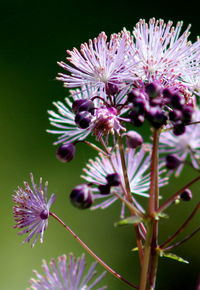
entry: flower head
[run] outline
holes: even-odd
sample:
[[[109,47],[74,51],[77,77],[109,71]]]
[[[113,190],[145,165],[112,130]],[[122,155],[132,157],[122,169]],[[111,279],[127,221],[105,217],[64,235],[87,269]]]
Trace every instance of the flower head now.
[[[161,153],[170,154],[174,153],[175,154],[182,160],[182,162],[176,171],[176,175],[178,176],[183,168],[184,164],[184,162],[189,156],[192,163],[195,168],[200,168],[200,125],[198,122],[197,124],[189,125],[185,127],[185,133],[179,136],[175,136],[171,131],[168,131],[161,133],[160,138],[160,151]],[[200,111],[198,108],[193,115],[193,121],[196,122],[200,121]]]
[[[70,98],[65,98],[66,104],[64,104],[61,102],[55,102],[54,104],[58,110],[58,114],[53,111],[47,111],[50,115],[49,119],[52,125],[58,129],[54,130],[48,130],[49,133],[56,134],[60,135],[58,139],[54,144],[64,143],[84,140],[90,134],[94,135],[98,139],[103,136],[106,136],[115,132],[119,133],[120,130],[125,130],[121,123],[121,115],[128,110],[122,105],[125,103],[125,97],[128,89],[125,89],[120,92],[114,97],[110,96],[110,98],[108,98],[106,93],[102,91],[99,95],[92,98],[93,90],[86,87],[81,88],[83,89],[70,90],[71,94]],[[73,111],[73,105],[75,101],[77,105],[77,100],[92,100],[94,104],[94,109],[90,110],[83,111],[77,112],[77,108]]]
[[[131,65],[130,67],[129,57],[130,53],[129,51],[132,40],[130,33],[124,30],[122,33],[116,34],[112,34],[109,41],[108,40],[106,35],[104,32],[100,33],[98,37],[93,39],[94,40],[89,40],[89,43],[85,43],[81,45],[80,51],[75,48],[71,51],[67,51],[70,56],[66,59],[72,64],[67,64],[63,62],[57,63],[66,70],[70,74],[64,74],[60,73],[57,79],[63,81],[65,86],[70,88],[77,87],[81,87],[87,85],[91,86],[97,90],[101,88],[105,89],[106,84],[114,84],[118,83],[120,87],[123,87],[125,81],[129,80],[131,76],[129,72]]]
[[[51,206],[55,200],[55,196],[53,193],[48,201],[47,198],[47,185],[48,187],[47,181],[43,187],[41,178],[38,187],[34,181],[32,173],[30,176],[31,180],[31,187],[26,181],[24,184],[24,188],[18,186],[18,188],[13,196],[13,201],[15,204],[13,208],[13,213],[16,224],[13,228],[23,229],[18,234],[22,235],[28,233],[28,235],[24,241],[24,242],[28,242],[34,237],[33,241],[32,246],[34,246],[39,236],[40,236],[40,242],[43,242],[43,236],[48,224],[49,211]]]
[[[80,177],[84,178],[88,183],[93,184],[98,186],[93,188],[93,200],[100,200],[92,209],[102,208],[102,209],[106,208],[113,203],[118,199],[114,192],[116,192],[124,197],[125,197],[125,184],[124,180],[123,167],[122,167],[119,149],[117,148],[116,152],[112,153],[113,154],[109,158],[100,153],[99,152],[99,157],[96,157],[95,160],[90,160],[86,166],[83,170],[85,174]],[[125,154],[125,158],[127,170],[131,192],[133,196],[138,195],[147,197],[150,186],[150,175],[149,171],[150,163],[150,152],[143,148],[138,151],[133,149],[126,149]],[[121,186],[112,187],[109,193],[105,195],[100,193],[98,189],[99,185],[106,185],[108,181],[108,176],[112,176],[114,173],[118,173],[119,178],[121,181]],[[163,186],[167,184],[167,178],[160,177],[159,182],[159,186]],[[159,176],[165,171],[162,168],[164,164],[163,163],[159,165]],[[122,207],[121,216],[124,216],[124,204]]]
[[[31,289],[38,290],[48,289],[51,290],[89,290],[96,286],[105,275],[105,271],[98,277],[95,280],[91,281],[96,273],[95,269],[97,264],[96,262],[93,263],[86,274],[84,276],[85,266],[85,256],[83,255],[79,258],[74,257],[74,255],[70,254],[68,256],[64,255],[58,257],[57,262],[55,259],[51,259],[49,266],[44,259],[42,266],[44,273],[44,275],[39,274],[37,271],[34,271],[36,278],[31,278],[30,283]],[[106,286],[97,289],[100,290],[106,289]]]
[[[135,71],[138,76],[144,80],[148,80],[163,79],[168,81],[175,76],[178,80],[182,73],[189,75],[192,73],[192,68],[189,64],[196,59],[199,54],[200,41],[198,41],[192,45],[188,40],[190,25],[187,28],[182,34],[180,33],[184,22],[178,22],[174,27],[172,21],[166,23],[162,20],[156,20],[152,17],[147,24],[142,18],[136,25],[133,32],[135,39],[135,48],[134,55],[136,52],[136,59],[138,64],[135,68]]]

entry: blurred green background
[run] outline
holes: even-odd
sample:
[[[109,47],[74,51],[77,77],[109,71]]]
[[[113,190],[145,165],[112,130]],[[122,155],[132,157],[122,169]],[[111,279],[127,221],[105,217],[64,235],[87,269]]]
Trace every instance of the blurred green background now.
[[[18,185],[22,185],[24,180],[29,181],[29,173],[32,171],[37,181],[40,176],[49,181],[49,192],[55,192],[57,199],[53,209],[93,250],[109,264],[126,278],[137,283],[138,271],[138,264],[137,255],[129,251],[135,246],[134,235],[131,228],[114,228],[113,223],[119,219],[119,204],[114,205],[108,209],[93,212],[87,211],[80,211],[72,207],[68,200],[68,195],[71,189],[80,182],[81,169],[85,164],[88,158],[96,154],[87,150],[86,145],[78,145],[78,152],[75,160],[68,164],[60,164],[55,157],[55,148],[52,144],[55,138],[44,131],[49,127],[47,115],[47,109],[53,109],[52,101],[63,100],[68,93],[55,78],[58,72],[63,71],[57,66],[56,61],[65,60],[65,50],[77,47],[83,42],[96,36],[99,32],[104,31],[108,34],[119,31],[124,27],[130,30],[140,18],[148,19],[152,17],[162,18],[175,21],[184,19],[185,25],[193,23],[191,40],[194,40],[199,31],[199,20],[191,16],[187,3],[183,2],[177,11],[166,5],[140,1],[139,3],[123,1],[119,2],[113,1],[51,1],[0,0],[0,36],[1,40],[0,51],[0,75],[1,83],[0,87],[1,107],[0,122],[1,126],[0,201],[0,229],[1,233],[0,246],[1,269],[0,274],[0,289],[7,290],[14,290],[25,289],[32,274],[32,269],[40,270],[42,258],[48,259],[70,252],[80,255],[83,251],[73,238],[58,224],[50,218],[43,244],[37,243],[33,250],[29,244],[22,244],[22,237],[17,236],[17,231],[13,229],[12,208],[11,196]],[[175,253],[189,260],[189,265],[179,263],[172,260],[161,260],[158,276],[157,290],[180,289],[194,289],[197,280],[200,254],[199,247],[199,238],[197,237],[181,247],[175,250]],[[195,196],[192,202],[175,206],[170,210],[171,220],[163,220],[161,230],[161,240],[175,231],[184,216],[187,217],[194,206],[199,190],[199,184],[193,187]],[[167,197],[196,174],[189,169],[185,169],[182,179],[173,182],[164,190]],[[107,284],[109,289],[118,290],[129,289],[108,273],[103,284]],[[197,216],[191,224],[190,229],[194,228],[199,220]],[[88,262],[93,260],[87,254]],[[99,265],[98,270],[103,271]],[[148,134],[144,137],[148,140]]]

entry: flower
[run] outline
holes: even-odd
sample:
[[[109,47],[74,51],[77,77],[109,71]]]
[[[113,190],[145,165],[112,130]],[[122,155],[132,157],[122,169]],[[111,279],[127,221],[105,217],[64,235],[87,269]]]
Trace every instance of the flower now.
[[[102,209],[106,208],[115,202],[119,198],[113,193],[115,192],[124,197],[125,197],[124,188],[126,188],[124,180],[124,176],[123,169],[121,162],[120,153],[117,146],[116,152],[113,152],[109,159],[104,155],[100,153],[98,157],[96,157],[94,161],[90,159],[86,166],[83,170],[85,174],[81,176],[84,179],[90,184],[98,185],[97,187],[93,187],[93,199],[96,200],[105,198],[90,209],[102,208]],[[129,180],[130,188],[133,198],[137,195],[148,197],[148,193],[150,186],[150,175],[149,171],[150,165],[150,152],[143,146],[139,151],[132,149],[126,149],[125,154],[125,159]],[[98,186],[107,184],[107,176],[112,174],[117,172],[121,180],[121,186],[113,187],[110,192],[110,194],[103,195],[99,193]],[[166,185],[168,178],[160,177],[159,180],[159,187]],[[159,165],[159,176],[166,170],[163,170],[164,163]],[[121,213],[121,217],[124,217],[124,205],[123,203]]]
[[[59,73],[57,79],[64,82],[64,86],[69,88],[80,87],[87,85],[93,87],[97,90],[100,88],[105,88],[105,84],[114,84],[119,83],[120,88],[123,84],[134,77],[130,73],[132,65],[129,60],[130,51],[130,46],[132,43],[132,39],[129,32],[125,30],[118,34],[112,34],[108,42],[107,37],[104,32],[100,33],[98,37],[93,39],[94,40],[89,40],[89,43],[85,43],[81,45],[80,51],[75,48],[71,51],[67,51],[70,56],[66,59],[71,63],[70,65],[63,62],[57,63],[70,74],[65,74]]]
[[[47,188],[48,184],[47,181],[43,187],[42,181],[41,177],[38,187],[35,183],[32,174],[30,174],[31,186],[26,182],[24,184],[25,188],[19,187],[18,188],[13,196],[13,201],[15,204],[13,208],[13,213],[16,224],[13,228],[23,229],[18,234],[22,235],[28,233],[29,233],[24,242],[29,242],[34,236],[34,240],[32,244],[32,248],[34,246],[39,236],[40,236],[40,242],[43,242],[43,236],[48,224],[49,211],[51,206],[55,200],[55,196],[53,193],[48,201],[47,198]]]
[[[196,123],[198,124],[188,125],[184,128],[186,129],[185,133],[179,136],[175,136],[171,131],[162,132],[160,136],[160,152],[166,154],[171,154],[173,153],[177,155],[182,161],[182,162],[176,171],[176,176],[180,175],[181,170],[182,171],[184,164],[184,162],[189,156],[194,167],[194,168],[199,169],[200,167],[200,123]],[[200,110],[196,109],[194,114],[193,115],[193,122],[196,122],[200,121]]]
[[[48,112],[50,116],[50,124],[59,129],[53,130],[47,130],[47,132],[60,135],[58,139],[54,144],[64,143],[84,140],[91,133],[97,137],[97,139],[115,132],[119,133],[120,130],[125,130],[121,124],[121,115],[127,111],[127,107],[122,107],[126,100],[125,98],[128,88],[121,91],[113,98],[107,98],[106,92],[101,91],[100,96],[92,97],[94,90],[87,87],[83,87],[82,89],[70,90],[71,96],[65,99],[66,104],[59,102],[54,102],[54,104],[58,110],[58,113],[51,110]],[[74,101],[83,99],[93,100],[95,109],[91,113],[87,111],[76,114],[72,109]],[[80,121],[83,122],[83,126],[81,126]],[[77,121],[77,115],[79,118]]]
[[[178,22],[174,28],[172,20],[166,24],[162,19],[158,20],[152,17],[147,24],[142,18],[136,25],[133,32],[135,40],[135,48],[133,52],[138,64],[135,68],[135,73],[144,80],[151,81],[157,79],[162,79],[166,81],[176,78],[177,80],[183,74],[190,75],[193,70],[190,63],[196,59],[199,54],[200,42],[198,39],[193,45],[188,40],[190,25],[187,28],[182,34],[180,33],[184,22]]]
[[[39,274],[37,271],[32,271],[36,274],[36,278],[32,278],[29,282],[31,286],[31,289],[38,290],[48,289],[49,290],[90,290],[99,283],[101,279],[105,276],[106,272],[104,272],[92,282],[91,281],[96,273],[95,269],[97,264],[96,262],[92,263],[92,264],[85,276],[83,276],[85,269],[85,257],[83,254],[80,258],[76,258],[73,254],[69,254],[68,256],[64,255],[58,257],[57,262],[55,259],[51,259],[49,266],[44,259],[42,266],[44,273],[44,275]],[[100,290],[106,289],[106,286],[97,289]]]

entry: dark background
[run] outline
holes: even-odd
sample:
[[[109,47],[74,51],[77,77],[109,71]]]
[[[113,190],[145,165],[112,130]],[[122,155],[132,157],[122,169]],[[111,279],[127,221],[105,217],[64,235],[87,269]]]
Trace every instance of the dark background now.
[[[141,17],[147,19],[153,17],[176,21],[184,19],[185,27],[192,22],[192,30],[191,40],[195,40],[199,32],[199,19],[193,17],[187,3],[182,3],[177,10],[166,2],[162,3],[141,2],[92,1],[88,2],[80,1],[28,1],[0,0],[0,77],[1,83],[0,87],[1,107],[0,122],[1,136],[0,185],[1,189],[0,200],[0,229],[1,233],[0,246],[1,267],[0,276],[0,289],[9,290],[25,289],[32,274],[32,269],[40,270],[41,260],[59,256],[65,253],[73,252],[77,255],[82,254],[82,249],[65,230],[53,220],[49,218],[49,227],[45,234],[44,244],[37,243],[33,250],[28,244],[22,244],[22,238],[16,235],[17,231],[12,229],[12,205],[11,196],[18,185],[22,185],[24,180],[29,181],[29,173],[33,172],[37,181],[40,176],[49,181],[49,193],[54,192],[58,198],[52,209],[71,226],[90,247],[109,264],[127,278],[137,283],[138,271],[138,263],[136,254],[129,251],[135,246],[134,237],[131,228],[114,228],[113,224],[119,217],[119,205],[117,204],[104,211],[79,211],[70,205],[67,197],[71,189],[80,182],[81,169],[90,156],[94,156],[94,152],[90,152],[84,145],[78,145],[77,158],[69,164],[60,164],[55,157],[55,147],[51,145],[56,138],[44,131],[50,127],[47,116],[47,110],[53,108],[52,101],[61,100],[69,94],[55,78],[58,72],[63,71],[57,66],[56,61],[65,60],[66,55],[65,50],[73,48],[104,31],[108,34],[119,31],[125,26],[129,31]],[[198,274],[199,250],[199,237],[173,251],[191,262],[188,265],[165,259],[160,260],[157,289],[167,290],[172,289],[194,289]],[[161,234],[161,241],[176,230],[183,217],[187,217],[194,206],[199,190],[199,184],[192,187],[196,196],[192,202],[174,207],[169,212],[171,219],[162,221]],[[188,169],[184,169],[182,180],[174,181],[165,189],[165,195],[168,196],[193,177],[195,173]],[[118,290],[129,289],[107,273],[104,283],[108,285],[109,289]],[[199,220],[197,217],[191,224],[190,229],[194,228]],[[90,263],[91,259],[87,254],[87,258]],[[102,268],[98,266],[99,273]],[[148,140],[148,134],[144,137]]]

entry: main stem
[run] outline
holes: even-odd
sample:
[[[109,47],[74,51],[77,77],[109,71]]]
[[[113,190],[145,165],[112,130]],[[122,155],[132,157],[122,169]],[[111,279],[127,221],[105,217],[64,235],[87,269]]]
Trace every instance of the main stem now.
[[[158,172],[158,150],[159,138],[160,130],[155,129],[153,135],[153,145],[151,158],[150,175],[150,192],[148,208],[147,236],[144,249],[144,256],[141,274],[140,279],[140,290],[149,290],[155,289],[155,285],[157,270],[158,256],[157,252],[158,226],[158,222],[156,219],[156,212],[159,206],[158,202],[159,200]]]

